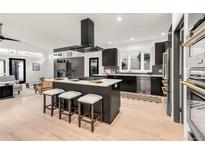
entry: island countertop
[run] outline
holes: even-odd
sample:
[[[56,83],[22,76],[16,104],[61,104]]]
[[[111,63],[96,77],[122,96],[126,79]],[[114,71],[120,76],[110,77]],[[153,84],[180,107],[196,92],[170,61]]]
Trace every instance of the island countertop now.
[[[101,79],[99,80],[103,82],[101,83],[92,83],[92,82],[88,80],[84,80],[74,81],[71,79],[70,79],[65,78],[61,80],[51,79],[45,79],[45,81],[48,81],[60,83],[66,83],[75,84],[84,85],[93,86],[104,87],[108,87],[122,81],[121,79]]]
[[[127,73],[117,73],[115,74],[94,74],[94,76],[129,76],[144,77],[162,77],[162,74],[141,74],[137,73],[139,74],[129,73],[131,74]]]

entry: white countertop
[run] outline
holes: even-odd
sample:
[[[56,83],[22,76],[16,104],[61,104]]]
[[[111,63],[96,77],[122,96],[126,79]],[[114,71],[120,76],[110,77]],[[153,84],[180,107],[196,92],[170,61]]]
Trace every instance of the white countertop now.
[[[123,80],[117,79],[99,79],[103,82],[101,83],[91,83],[90,81],[86,80],[73,81],[66,78],[62,80],[49,79],[45,79],[45,81],[49,81],[53,82],[64,83],[77,84],[84,85],[95,86],[104,87],[108,87],[122,81]]]
[[[121,73],[123,74],[119,73],[121,74],[115,73],[117,74],[93,74],[96,76],[106,76],[110,75],[117,76],[135,76],[138,77],[136,76],[143,77],[162,77],[162,75],[150,74],[133,74]]]

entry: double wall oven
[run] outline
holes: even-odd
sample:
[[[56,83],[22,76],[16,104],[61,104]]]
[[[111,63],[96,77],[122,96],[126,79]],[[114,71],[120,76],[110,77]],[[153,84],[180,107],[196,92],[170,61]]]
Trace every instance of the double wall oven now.
[[[188,37],[187,42],[185,40],[185,46],[188,47],[188,63],[187,67],[189,68],[189,72],[188,81],[185,81],[184,84],[187,85],[187,122],[190,129],[189,128],[188,136],[188,140],[195,140],[204,141],[205,139],[205,18],[204,14],[190,14],[189,17],[189,25],[190,33]]]
[[[190,72],[189,83],[194,86],[191,86],[193,87],[188,86],[187,95],[187,121],[190,129],[189,134],[189,140],[205,140],[205,92],[205,67],[194,67],[196,68],[191,68]]]

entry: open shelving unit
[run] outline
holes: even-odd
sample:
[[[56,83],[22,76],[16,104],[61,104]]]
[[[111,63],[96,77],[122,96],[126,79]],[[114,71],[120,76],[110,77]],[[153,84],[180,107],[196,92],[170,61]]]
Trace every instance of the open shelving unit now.
[[[167,79],[163,79],[165,80],[162,80],[163,86],[161,87],[164,95],[166,96],[168,94],[167,91],[167,86],[168,88],[167,83]]]

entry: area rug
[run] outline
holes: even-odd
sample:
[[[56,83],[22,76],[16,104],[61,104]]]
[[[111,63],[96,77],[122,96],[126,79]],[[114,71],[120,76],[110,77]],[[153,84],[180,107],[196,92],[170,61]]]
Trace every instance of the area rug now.
[[[134,93],[128,92],[121,92],[121,97],[124,98],[138,100],[147,101],[157,103],[162,103],[163,97],[151,95],[145,94]]]

